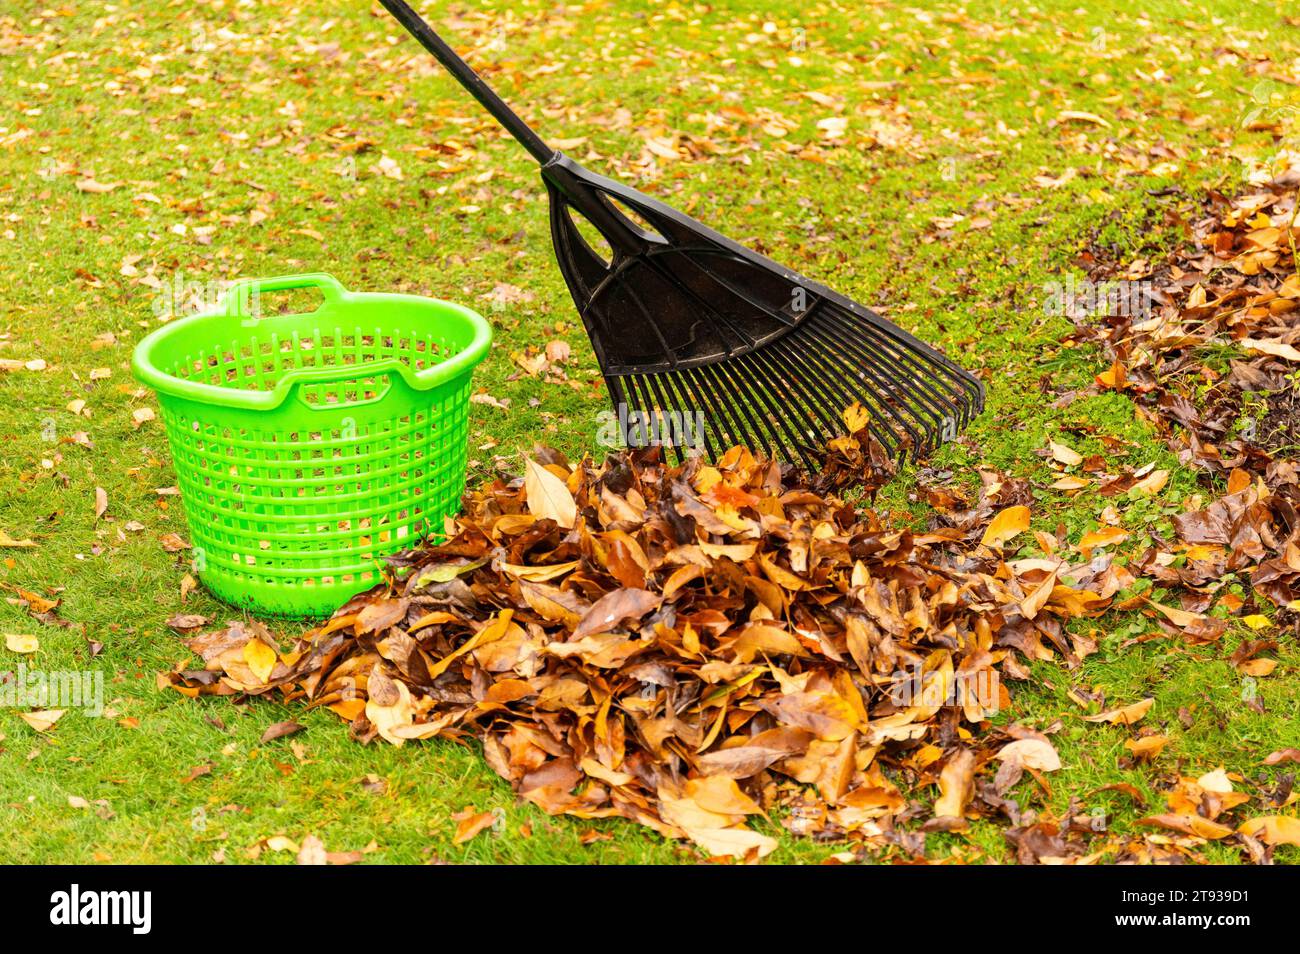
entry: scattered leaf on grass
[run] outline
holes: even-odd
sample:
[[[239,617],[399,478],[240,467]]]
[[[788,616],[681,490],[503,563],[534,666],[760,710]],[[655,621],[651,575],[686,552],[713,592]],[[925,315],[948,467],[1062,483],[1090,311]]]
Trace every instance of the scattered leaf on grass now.
[[[1133,704],[1095,714],[1083,716],[1084,721],[1099,723],[1109,723],[1125,725],[1132,725],[1141,720],[1154,704],[1155,699],[1149,697]]]
[[[45,732],[52,728],[67,712],[63,709],[51,709],[49,710],[36,710],[28,712],[20,712],[19,716],[33,729],[38,732]]]
[[[261,737],[260,742],[266,743],[274,740],[283,737],[303,731],[306,727],[293,721],[281,721],[273,724],[267,728]]]
[[[37,636],[29,634],[5,634],[5,645],[8,650],[16,653],[25,654],[35,653],[39,648],[39,640]]]
[[[492,811],[478,813],[470,807],[452,816],[457,823],[453,843],[458,845],[467,842],[494,824],[498,816]]]

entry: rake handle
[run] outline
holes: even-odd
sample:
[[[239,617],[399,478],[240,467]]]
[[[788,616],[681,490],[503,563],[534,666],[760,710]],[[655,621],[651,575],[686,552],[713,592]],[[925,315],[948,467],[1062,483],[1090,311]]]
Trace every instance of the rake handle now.
[[[479,102],[540,164],[544,165],[554,157],[555,153],[488,85],[404,0],[378,0],[388,12],[472,94]]]

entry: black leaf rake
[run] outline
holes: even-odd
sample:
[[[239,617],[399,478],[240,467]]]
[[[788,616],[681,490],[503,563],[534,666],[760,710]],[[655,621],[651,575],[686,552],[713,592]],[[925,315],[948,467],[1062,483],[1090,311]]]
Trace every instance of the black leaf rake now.
[[[855,402],[867,411],[869,432],[895,457],[920,457],[952,438],[984,407],[981,382],[928,345],[863,306],[736,243],[663,202],[590,171],[547,145],[403,0],[379,1],[538,161],[550,201],[550,224],[556,257],[601,367],[626,444],[660,443],[678,449],[700,449],[713,458],[737,443],[815,470],[820,446],[845,430],[840,413]],[[579,221],[587,222],[608,243],[608,254],[584,237]]]

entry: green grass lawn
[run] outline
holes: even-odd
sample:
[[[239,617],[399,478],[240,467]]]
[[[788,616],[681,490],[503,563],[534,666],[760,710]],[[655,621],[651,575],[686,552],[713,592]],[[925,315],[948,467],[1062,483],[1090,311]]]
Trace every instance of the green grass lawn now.
[[[0,650],[0,667],[102,672],[106,712],[71,711],[50,731],[38,734],[11,709],[0,711],[0,862],[292,862],[292,852],[257,849],[266,838],[319,836],[330,851],[373,849],[369,861],[688,862],[698,853],[626,822],[553,819],[515,799],[472,744],[356,745],[336,716],[266,703],[193,702],[156,688],[155,676],[188,656],[165,621],[179,612],[226,620],[234,613],[199,590],[182,595],[190,555],[164,546],[169,534],[187,535],[162,426],[135,413],[157,405],[130,377],[130,351],[190,283],[211,293],[229,278],[328,270],[350,288],[431,294],[477,307],[492,321],[497,341],[475,384],[498,402],[472,405],[471,481],[520,460],[539,441],[576,455],[594,449],[604,385],[551,256],[545,197],[531,162],[376,4],[222,0],[183,6],[147,0],[61,6],[14,0],[0,16],[0,360],[44,360],[44,369],[0,372],[0,531],[38,546],[0,549],[0,631],[39,637],[34,656]],[[1229,190],[1277,144],[1242,123],[1300,56],[1300,32],[1278,4],[1237,0],[1123,2],[810,3],[796,17],[776,1],[549,3],[437,2],[420,6],[543,134],[593,170],[617,176],[875,308],[985,376],[990,405],[965,438],[929,463],[974,488],[979,464],[1051,484],[1042,450],[1055,438],[1085,454],[1107,452],[1102,436],[1129,441],[1122,463],[1170,468],[1174,477],[1153,501],[1123,503],[1126,526],[1161,535],[1197,485],[1122,397],[1057,401],[1103,367],[1099,352],[1057,344],[1068,322],[1044,313],[1044,285],[1074,271],[1089,246],[1122,260],[1157,256],[1185,237],[1178,221],[1208,186]],[[1261,712],[1243,703],[1243,680],[1226,659],[1249,631],[1236,623],[1220,643],[1194,648],[1166,638],[1124,645],[1157,627],[1138,613],[1115,613],[1073,627],[1100,647],[1078,669],[1038,662],[998,721],[1063,727],[1054,737],[1064,764],[1045,793],[1028,777],[1013,792],[1024,806],[1059,816],[1074,797],[1122,836],[1144,815],[1164,811],[1161,782],[1226,766],[1252,794],[1286,770],[1260,764],[1267,753],[1296,744],[1300,657],[1292,631],[1276,628],[1278,669],[1258,683]],[[1130,729],[1082,722],[1071,689],[1102,693],[1115,705],[1155,696],[1147,720],[1173,739],[1151,767],[1121,768]],[[1107,501],[1040,490],[1033,525],[1078,540]],[[1012,858],[997,826],[979,823],[963,835],[929,835],[929,854],[981,861]],[[574,356],[558,373],[533,375],[511,356],[564,339]],[[455,814],[468,806],[502,812],[496,829],[454,846]],[[785,837],[770,861],[817,861],[844,848]],[[922,515],[911,471],[884,491],[879,506]],[[14,587],[57,599],[63,626],[32,619]],[[262,745],[266,726],[293,717],[308,731]],[[1148,808],[1099,788],[1120,781],[1137,786]],[[1210,844],[1204,858],[1236,862],[1238,850]],[[1137,532],[1122,550],[1139,554],[1147,539]]]

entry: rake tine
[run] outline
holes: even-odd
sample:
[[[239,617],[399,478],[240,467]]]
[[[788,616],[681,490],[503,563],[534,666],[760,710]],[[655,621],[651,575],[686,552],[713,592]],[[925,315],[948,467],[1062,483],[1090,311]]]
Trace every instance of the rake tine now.
[[[680,398],[691,410],[696,441],[691,450],[696,453],[702,453],[707,459],[714,460],[720,452],[716,439],[716,432],[712,433],[708,425],[709,413],[696,392],[693,384],[686,375],[675,373],[664,377],[665,387]]]
[[[682,449],[684,441],[684,435],[681,429],[687,412],[680,402],[674,402],[666,400],[660,388],[661,383],[666,391],[668,387],[667,375],[647,375],[647,383],[663,411],[669,426],[671,447],[678,462],[682,461],[684,456]]]
[[[711,383],[698,368],[686,368],[682,373],[704,396],[708,408],[709,418],[720,439],[720,451],[724,454],[730,447],[745,443],[741,430],[737,427],[725,405],[716,403]]]
[[[978,384],[974,382],[963,372],[946,359],[928,353],[904,350],[899,352],[900,363],[910,366],[919,372],[918,383],[943,385],[944,399],[954,402],[952,411],[965,417],[968,405],[960,399],[971,396],[981,403]],[[832,316],[844,326],[859,329],[864,336],[879,338],[881,334],[877,326],[852,320],[852,313],[836,309]]]
[[[832,406],[834,402],[825,396],[815,393],[810,382],[793,373],[784,350],[778,347],[769,347],[755,352],[755,356],[773,375],[778,376],[784,381],[786,386],[796,393],[795,399],[821,422],[819,427],[815,421],[808,422],[817,440],[824,441],[834,436],[837,428],[833,420],[825,410],[825,406]]]
[[[643,408],[640,418],[643,437],[642,446],[649,446],[662,437],[661,430],[661,414],[656,402],[648,387],[649,375],[639,375],[634,378],[640,395]]]
[[[606,385],[610,393],[616,416],[620,405],[625,406],[629,405],[623,386],[622,377],[617,375],[605,375]]]
[[[754,299],[743,290],[737,288],[723,278],[713,273],[706,273],[708,277],[728,291],[735,295],[754,307],[761,309],[769,315],[777,320],[789,323],[788,319],[778,311]],[[854,323],[855,328],[862,329],[864,332],[868,327],[873,331],[877,330],[875,322],[860,320]],[[936,369],[939,368],[946,370],[946,362],[942,359],[936,360],[929,355],[923,355],[935,365]],[[884,355],[885,367],[888,367],[888,363],[892,363],[896,364],[901,363],[901,356]],[[893,339],[892,343],[897,341],[896,335],[888,335],[888,338]],[[826,306],[827,299],[819,299],[819,302]],[[832,315],[840,316],[834,311],[832,311]],[[930,429],[927,428],[927,435],[930,435]],[[848,326],[848,321],[844,323]]]
[[[822,399],[828,407],[841,410],[861,399],[843,384],[841,377],[829,374],[814,367],[803,351],[784,347],[778,341],[778,346],[768,350],[789,364],[796,364],[801,375],[799,379]],[[872,404],[867,404],[870,413],[868,425],[870,431],[886,448],[891,456],[898,445],[899,436]],[[838,423],[839,414],[827,421],[827,439],[833,438],[842,429],[842,424]]]
[[[771,447],[763,441],[763,431],[754,418],[746,400],[733,401],[735,412],[735,417],[740,426],[738,435],[742,446],[771,453]],[[724,393],[738,395],[738,390],[725,374],[721,365],[705,365],[697,369],[705,378],[712,378],[714,385]]]
[[[650,409],[646,407],[645,397],[641,393],[641,380],[636,374],[630,374],[626,379],[628,392],[628,413],[624,425],[628,432],[623,435],[623,440],[633,447],[645,447],[650,441],[650,431],[646,424],[646,416]]]
[[[762,382],[759,393],[768,412],[770,421],[775,421],[777,426],[783,431],[790,442],[792,450],[797,454],[807,470],[815,470],[814,462],[808,453],[807,439],[791,428],[790,413],[783,413],[773,401],[780,398],[776,395],[776,386],[780,378],[764,372],[755,359],[757,352],[751,352],[739,357],[738,364],[744,365],[750,372],[753,380]],[[786,412],[798,410],[799,405],[786,395]]]
[[[677,393],[687,396],[689,403],[701,421],[700,436],[704,443],[706,453],[710,459],[715,459],[718,453],[710,436],[710,429],[708,425],[709,413],[703,400],[697,391],[694,383],[687,374],[679,371],[673,374],[665,375],[666,386],[671,382]]]
[[[852,391],[859,402],[868,407],[872,406],[892,419],[899,432],[905,433],[911,437],[914,447],[922,444],[921,436],[910,421],[899,413],[885,397],[888,393],[888,388],[881,388],[880,378],[868,367],[863,367],[846,359],[834,343],[826,340],[824,333],[814,320],[801,325],[796,331],[819,340],[820,346],[817,350],[834,354],[841,364],[850,370],[850,374],[840,377]],[[864,376],[870,376],[874,385],[880,389],[881,396],[872,402],[858,386],[862,382]]]
[[[682,463],[686,457],[686,437],[692,433],[689,429],[683,432],[681,427],[689,415],[694,416],[693,410],[689,409],[673,391],[671,384],[671,373],[651,376],[649,384],[663,406],[670,408],[669,415],[672,428],[672,450],[677,463]]]
[[[907,391],[913,398],[929,408],[939,423],[944,424],[951,422],[956,425],[964,424],[962,403],[959,399],[959,394],[954,392],[949,378],[935,374],[926,374],[922,371],[909,377],[906,382]],[[840,320],[845,326],[845,333],[851,336],[857,329],[850,331],[847,322]],[[911,360],[909,356],[900,361],[906,368]],[[946,435],[941,433],[939,438],[941,442]]]
[[[777,349],[765,348],[751,353],[751,358],[760,366],[759,370],[773,383],[771,389],[780,392],[777,396],[790,411],[801,412],[801,443],[813,446],[824,443],[828,436],[829,421],[819,403],[812,399],[808,393],[802,389],[800,381],[778,367],[771,352]]]
[[[931,367],[927,368],[918,357],[903,352],[893,357],[897,364],[912,368],[919,373],[910,382],[920,389],[924,389],[934,400],[947,403],[953,399],[954,393],[950,385],[950,371],[946,366],[930,361]],[[870,343],[879,344],[874,331],[870,326],[850,321],[842,312],[833,312],[829,319],[844,329],[845,333],[855,336],[866,346]]]
[[[659,409],[658,418],[660,422],[659,432],[656,436],[662,443],[664,427],[668,432],[667,439],[671,448],[677,453],[681,436],[677,429],[677,418],[671,405],[664,400],[657,383],[658,375],[648,374],[641,378],[642,389],[649,395]]]
[[[854,371],[850,380],[866,383],[865,378],[869,378],[879,395],[878,407],[893,419],[900,428],[910,436],[914,447],[923,447],[926,443],[909,416],[902,415],[900,408],[895,407],[889,398],[889,386],[887,381],[881,380],[881,374],[869,365],[846,359],[841,343],[829,338],[826,331],[814,320],[800,326],[800,330],[819,339],[823,346],[840,356],[843,363]],[[859,396],[863,404],[868,403]]]
[[[872,354],[868,346],[856,340],[848,333],[837,328],[833,322],[827,320],[821,327],[822,331],[835,340],[848,352],[855,353],[863,359],[860,366],[875,379],[887,382],[885,387],[896,396],[898,402],[925,431],[927,445],[934,440],[934,434],[928,421],[929,415],[917,406],[924,408],[926,403],[923,397],[914,391],[903,377],[892,374],[884,363],[888,356]],[[872,369],[873,364],[881,368],[879,375]]]
[[[771,411],[764,395],[762,385],[751,376],[749,369],[742,364],[740,359],[713,367],[728,374],[736,384],[738,392],[741,396],[740,406],[743,412],[748,412],[752,423],[761,435],[766,435],[765,443],[761,446],[772,456],[777,456],[786,460],[792,460],[792,449],[788,448],[779,430],[770,417]]]

